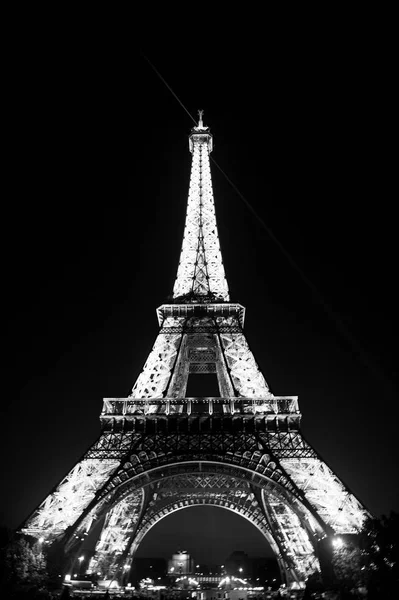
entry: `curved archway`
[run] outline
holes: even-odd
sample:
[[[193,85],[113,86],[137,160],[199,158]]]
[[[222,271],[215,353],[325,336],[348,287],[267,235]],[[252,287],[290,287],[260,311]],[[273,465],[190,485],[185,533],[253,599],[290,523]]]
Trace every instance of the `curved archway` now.
[[[81,514],[78,520],[65,535],[64,542],[68,552],[72,551],[74,546],[90,529],[92,523],[110,510],[127,495],[158,486],[170,477],[181,475],[187,476],[191,475],[218,474],[225,476],[235,477],[257,489],[276,495],[284,502],[288,501],[302,526],[306,528],[314,547],[315,543],[314,536],[324,537],[328,528],[300,490],[293,482],[272,454],[260,451],[258,443],[252,434],[238,441],[230,433],[223,436],[223,444],[218,448],[210,445],[205,453],[197,436],[185,436],[185,447],[179,446],[180,453],[176,454],[176,448],[171,448],[171,441],[163,438],[161,446],[159,440],[151,435],[146,437],[141,450],[137,449],[136,453],[127,456],[89,505]],[[280,551],[289,563],[288,552],[284,550],[284,538],[279,543]],[[135,510],[135,521],[140,520],[140,511]],[[195,450],[194,445],[199,444],[200,455]]]
[[[210,571],[204,570],[203,575],[221,575],[224,569],[231,575],[254,578],[266,576],[266,566],[270,567],[274,577],[281,579],[281,567],[278,563],[276,555],[261,531],[246,518],[231,509],[207,504],[197,504],[176,509],[163,517],[149,529],[143,537],[135,553],[132,565],[133,576],[135,581],[146,563],[145,559],[158,558],[169,560],[180,550],[185,550],[194,561],[195,575],[202,575],[198,565],[208,567]],[[247,561],[244,565],[237,565],[234,572],[234,560],[228,560],[236,551],[241,551],[244,559],[248,556]],[[242,574],[238,570],[238,566],[244,566]],[[256,585],[265,585],[260,580]],[[150,576],[150,571],[142,576]],[[214,570],[218,566],[223,568]],[[251,565],[254,569],[251,574]]]
[[[296,496],[278,482],[240,465],[234,465],[212,461],[188,461],[180,463],[173,463],[163,468],[157,467],[145,473],[146,482],[139,475],[140,485],[136,487],[134,478],[119,484],[109,505],[102,507],[107,513],[108,529],[104,530],[97,546],[93,564],[96,570],[103,568],[101,556],[113,554],[115,558],[114,562],[105,566],[113,571],[131,563],[139,544],[149,530],[164,517],[182,508],[202,504],[226,508],[242,516],[256,526],[274,550],[282,572],[290,580],[298,581],[319,566],[316,556],[316,545],[317,523],[312,521],[312,515]],[[138,497],[143,491],[147,495],[142,510],[132,513],[132,507],[139,507]]]
[[[238,499],[229,498],[227,494],[222,494],[218,497],[213,497],[194,498],[187,496],[182,497],[159,506],[157,510],[149,514],[143,521],[137,532],[131,551],[131,557],[133,557],[142,542],[152,529],[164,519],[179,511],[184,510],[203,507],[226,510],[237,516],[242,517],[253,526],[263,537],[266,543],[272,550],[275,556],[279,559],[279,549],[274,539],[264,515],[253,494],[250,491],[248,495],[241,503],[242,497]]]

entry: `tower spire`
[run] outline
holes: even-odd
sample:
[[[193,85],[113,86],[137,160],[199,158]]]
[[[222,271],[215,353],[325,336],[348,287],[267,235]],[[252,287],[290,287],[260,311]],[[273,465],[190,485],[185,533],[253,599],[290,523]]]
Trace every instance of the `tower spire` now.
[[[202,119],[204,111],[202,110],[198,110],[199,120],[198,124],[198,128],[203,128],[203,121]]]
[[[229,301],[229,293],[220,248],[216,221],[209,155],[213,147],[213,138],[208,127],[203,124],[203,110],[198,110],[199,119],[198,126],[193,128],[189,137],[189,148],[192,155],[192,163],[184,235],[177,275],[173,291],[173,298],[181,300],[183,296],[190,302]]]

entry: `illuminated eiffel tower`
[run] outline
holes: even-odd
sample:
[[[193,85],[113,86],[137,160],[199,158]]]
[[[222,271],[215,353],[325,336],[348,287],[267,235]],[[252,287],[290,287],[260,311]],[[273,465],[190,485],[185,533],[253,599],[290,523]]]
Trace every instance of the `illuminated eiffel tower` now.
[[[192,129],[189,139],[192,164],[184,235],[172,302],[158,307],[159,335],[128,398],[108,398],[103,401],[100,436],[68,474],[28,518],[20,531],[43,539],[51,547],[63,548],[67,570],[72,568],[86,539],[96,525],[102,528],[87,570],[100,574],[103,579],[126,580],[136,550],[146,534],[159,520],[174,511],[197,505],[206,505],[226,508],[246,518],[261,531],[275,552],[286,585],[304,582],[308,575],[320,569],[321,550],[334,535],[358,533],[368,512],[302,436],[297,396],[275,396],[271,391],[248,345],[244,332],[245,307],[230,300],[219,243],[209,160],[213,139],[200,110],[198,126]],[[216,386],[216,392],[202,397],[188,396],[189,388],[201,377],[200,382]]]

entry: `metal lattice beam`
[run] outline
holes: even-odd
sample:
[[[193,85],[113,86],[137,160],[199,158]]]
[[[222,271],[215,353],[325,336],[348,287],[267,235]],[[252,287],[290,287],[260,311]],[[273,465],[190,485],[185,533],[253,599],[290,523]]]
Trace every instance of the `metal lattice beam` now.
[[[198,297],[211,295],[225,301],[229,301],[229,293],[223,265],[217,229],[211,176],[209,160],[209,153],[211,149],[211,136],[207,128],[195,127],[190,138],[190,146],[192,154],[192,164],[185,226],[179,266],[173,292],[174,299],[190,294]]]
[[[68,527],[72,526],[93,499],[96,493],[109,478],[119,465],[119,460],[100,460],[85,458],[74,467],[55,489],[34,512],[23,526],[23,532],[39,537],[43,537],[48,541],[56,538],[66,531]]]
[[[311,504],[326,523],[333,528],[336,533],[358,533],[368,514],[354,495],[349,492],[338,478],[326,464],[317,458],[288,458],[281,460],[281,464],[292,479],[303,492]]]

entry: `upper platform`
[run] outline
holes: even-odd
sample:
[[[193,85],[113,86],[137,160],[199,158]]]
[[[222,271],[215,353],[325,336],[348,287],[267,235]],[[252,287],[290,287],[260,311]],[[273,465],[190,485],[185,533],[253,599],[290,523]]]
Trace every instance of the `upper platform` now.
[[[191,153],[193,153],[196,144],[206,144],[208,148],[209,155],[213,149],[213,137],[210,131],[209,127],[204,126],[202,121],[203,111],[199,111],[199,121],[197,126],[192,129],[189,138],[189,148]]]
[[[245,314],[245,307],[237,303],[202,303],[198,303],[182,304],[178,303],[174,304],[164,304],[157,308],[157,314],[159,326],[162,327],[164,320],[169,317],[177,318],[181,317],[185,318],[198,317],[221,317],[225,318],[232,317],[236,317],[242,328],[244,326]]]

